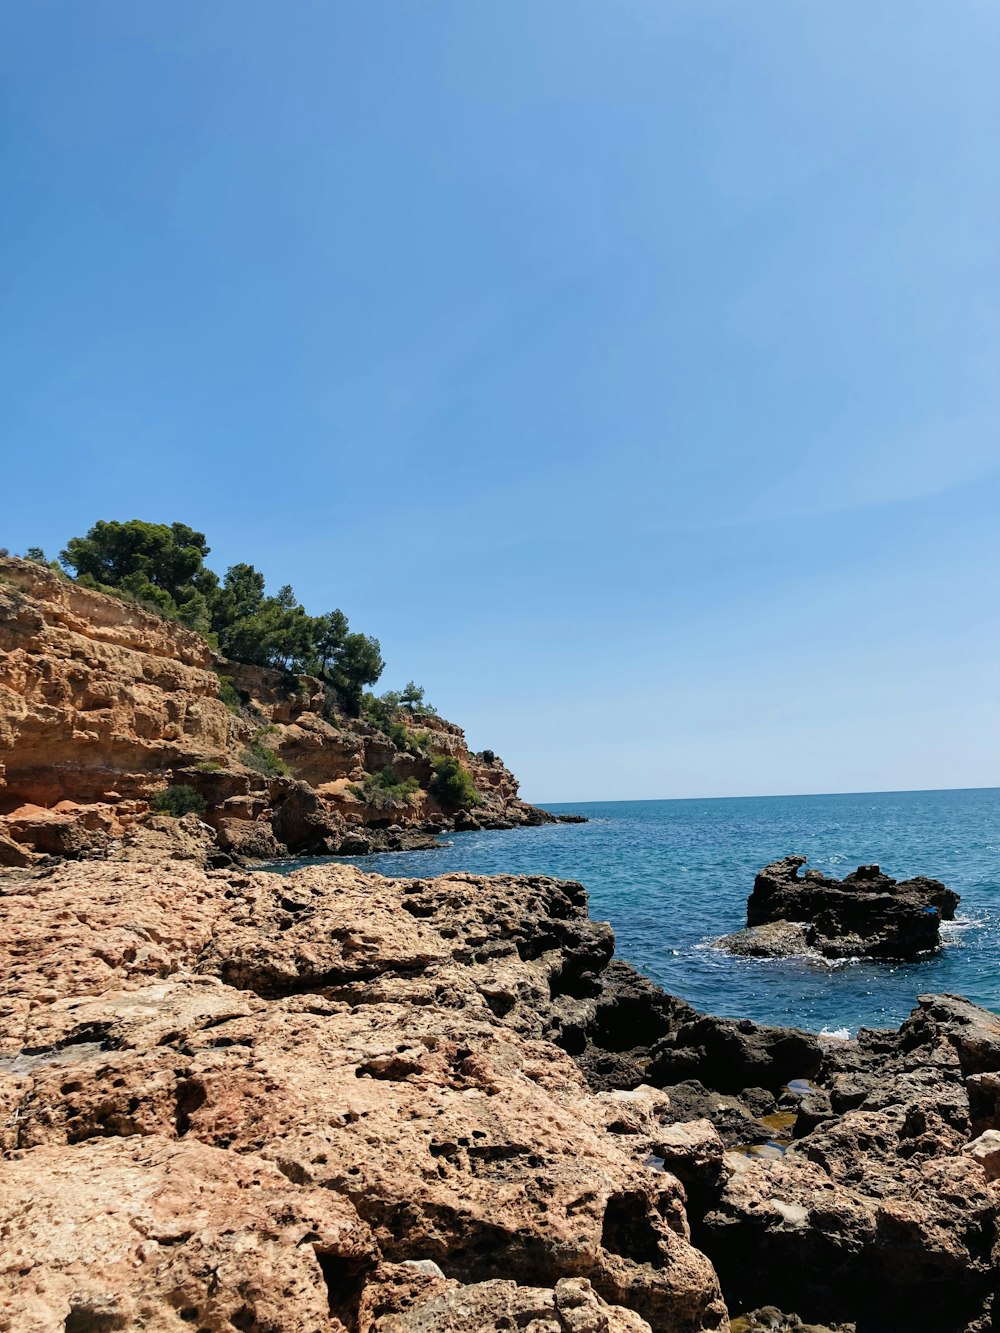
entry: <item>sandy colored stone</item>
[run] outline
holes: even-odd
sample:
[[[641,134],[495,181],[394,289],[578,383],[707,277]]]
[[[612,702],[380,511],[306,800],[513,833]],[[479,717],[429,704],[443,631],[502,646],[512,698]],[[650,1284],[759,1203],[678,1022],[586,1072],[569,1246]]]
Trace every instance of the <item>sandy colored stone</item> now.
[[[649,1333],[650,1326],[631,1311],[606,1305],[585,1280],[563,1279],[553,1290],[518,1286],[514,1282],[498,1280],[451,1288],[400,1314],[386,1316],[372,1324],[372,1333],[466,1333],[473,1329],[480,1333],[498,1333],[515,1328],[531,1333]]]
[[[99,1139],[66,1148],[43,1148],[16,1154],[0,1165],[0,1328],[13,1333],[47,1333],[61,1328],[175,1330],[191,1327],[225,1331],[248,1328],[344,1332],[337,1308],[348,1318],[354,1299],[351,1276],[375,1265],[377,1254],[368,1230],[341,1195],[292,1186],[272,1165],[257,1158],[223,1152],[192,1140],[181,1143],[156,1137]]]
[[[1000,1179],[1000,1131],[994,1130],[986,1130],[978,1137],[967,1145],[964,1150],[966,1154],[979,1164],[983,1168],[987,1181],[995,1181]]]
[[[405,1265],[431,1262],[462,1288],[501,1283],[503,1299],[479,1292],[483,1319],[534,1309],[525,1289],[542,1291],[538,1328],[653,1329],[668,1333],[727,1327],[713,1267],[690,1243],[683,1186],[651,1160],[670,1097],[654,1088],[594,1096],[574,1061],[549,1038],[586,1013],[592,975],[611,953],[608,928],[589,921],[580,886],[539,878],[455,876],[435,881],[393,881],[338,865],[283,876],[202,870],[187,863],[67,863],[45,873],[10,871],[0,884],[7,927],[0,943],[0,968],[8,979],[0,1060],[0,1096],[5,1148],[15,1163],[34,1162],[41,1179],[99,1144],[194,1146],[223,1160],[267,1165],[291,1192],[335,1200],[366,1223],[372,1267],[355,1285],[373,1320],[404,1315],[436,1298],[438,1278]],[[455,1313],[450,1299],[421,1316],[447,1328]],[[138,1284],[162,1305],[165,1288],[152,1275]],[[399,1306],[399,1267],[411,1296]]]

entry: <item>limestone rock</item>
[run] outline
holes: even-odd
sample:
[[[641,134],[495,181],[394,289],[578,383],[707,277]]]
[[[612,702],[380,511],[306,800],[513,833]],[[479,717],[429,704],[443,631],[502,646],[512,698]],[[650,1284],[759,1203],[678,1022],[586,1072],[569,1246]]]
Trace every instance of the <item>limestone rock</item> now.
[[[411,830],[429,820],[443,828],[455,825],[455,812],[443,809],[430,791],[433,755],[454,754],[468,769],[482,799],[473,814],[458,812],[459,825],[508,829],[554,818],[520,800],[517,780],[499,760],[469,754],[462,729],[437,717],[415,715],[401,737],[391,738],[366,722],[338,713],[318,680],[220,659],[199,635],[125,600],[89,590],[36,562],[0,556],[0,863],[16,863],[9,841],[41,854],[69,857],[118,855],[116,841],[147,813],[149,799],[169,785],[191,785],[206,802],[206,820],[219,834],[221,847],[239,856],[341,852],[352,837],[361,852],[434,845],[423,839],[381,835],[380,826],[395,821]],[[353,796],[350,785],[385,768],[418,781],[422,789],[385,819],[385,811]],[[253,758],[253,746],[272,751],[292,777],[274,777],[282,765]],[[220,696],[224,677],[241,703],[230,711]],[[262,825],[253,831],[232,826],[236,818]],[[94,822],[98,810],[110,811],[110,821]]]
[[[187,1324],[221,1330],[273,1327],[296,1333],[346,1333],[356,1301],[357,1276],[378,1262],[371,1233],[341,1195],[292,1186],[274,1166],[256,1157],[227,1153],[195,1141],[178,1142],[155,1136],[102,1138],[63,1147],[16,1152],[0,1168],[0,1325],[17,1333],[46,1333],[57,1328],[177,1330]]]
[[[1000,1131],[994,1130],[986,1130],[964,1148],[964,1152],[981,1166],[988,1182],[1000,1179]]]
[[[168,1153],[183,1149],[208,1155],[185,1168],[188,1191],[220,1162],[278,1183],[288,1200],[239,1223],[264,1229],[269,1250],[237,1231],[218,1240],[199,1225],[173,1251],[171,1274],[185,1272],[183,1307],[223,1329],[251,1316],[227,1305],[209,1278],[220,1245],[250,1256],[244,1301],[264,1328],[271,1285],[287,1303],[277,1327],[339,1328],[315,1306],[327,1285],[335,1314],[350,1328],[445,1328],[466,1307],[486,1321],[510,1309],[555,1327],[690,1332],[727,1327],[713,1267],[689,1242],[683,1186],[655,1157],[668,1096],[656,1089],[600,1099],[589,1092],[574,1061],[550,1039],[576,1011],[611,950],[610,932],[587,918],[582,889],[546,879],[390,881],[340,865],[279,876],[202,870],[190,863],[76,862],[43,873],[8,871],[0,966],[9,982],[0,1017],[0,1098],[6,1150],[23,1169],[13,1218],[20,1219],[29,1168],[55,1197],[75,1173],[90,1203],[107,1188],[133,1210],[139,1185],[120,1177],[115,1152],[127,1153],[127,1173],[180,1180]],[[82,1310],[157,1326],[179,1308],[156,1261],[126,1259],[131,1277],[91,1264],[93,1284],[77,1278],[84,1263],[75,1249],[64,1261]],[[44,1299],[62,1299],[62,1260],[42,1258]],[[324,1200],[358,1243],[347,1253],[313,1203]],[[697,1132],[691,1141],[692,1174],[709,1147]],[[188,1241],[205,1260],[199,1269],[186,1258]],[[686,1156],[680,1140],[671,1146],[675,1166]],[[72,1234],[92,1232],[81,1214]],[[5,1289],[23,1295],[12,1271]]]
[[[510,1281],[497,1280],[460,1287],[454,1286],[403,1314],[391,1315],[373,1323],[372,1333],[486,1333],[497,1333],[516,1328],[532,1333],[649,1333],[650,1325],[630,1311],[619,1307],[609,1307],[584,1279],[562,1279],[553,1290],[518,1286]]]

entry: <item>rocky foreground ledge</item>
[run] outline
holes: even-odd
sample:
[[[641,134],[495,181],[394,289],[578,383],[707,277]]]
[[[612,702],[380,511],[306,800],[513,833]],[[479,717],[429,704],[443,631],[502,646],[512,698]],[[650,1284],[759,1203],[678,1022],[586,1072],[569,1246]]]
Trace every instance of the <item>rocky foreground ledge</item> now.
[[[700,1015],[614,959],[610,927],[589,920],[582,886],[538,877],[387,880],[340,864],[280,876],[139,861],[71,864],[0,874],[0,1327],[18,1333],[115,1329],[383,1333],[526,1329],[534,1333],[689,1333],[805,1326],[780,1309],[827,1328],[982,1333],[994,1328],[1000,1199],[1000,1020],[958,999],[928,996],[898,1033],[866,1032],[826,1050],[809,1034]]]

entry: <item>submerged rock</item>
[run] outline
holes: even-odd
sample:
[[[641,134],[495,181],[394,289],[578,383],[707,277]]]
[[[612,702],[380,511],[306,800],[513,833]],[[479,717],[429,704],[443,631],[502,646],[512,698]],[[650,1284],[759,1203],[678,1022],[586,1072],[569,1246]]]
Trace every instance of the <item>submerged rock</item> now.
[[[941,922],[953,919],[960,896],[940,882],[923,876],[900,882],[883,873],[877,865],[861,866],[839,881],[812,869],[799,876],[807,857],[789,856],[764,868],[757,876],[747,903],[747,929],[722,938],[717,944],[730,952],[744,956],[777,957],[813,952],[832,959],[863,957],[908,960],[938,948]]]

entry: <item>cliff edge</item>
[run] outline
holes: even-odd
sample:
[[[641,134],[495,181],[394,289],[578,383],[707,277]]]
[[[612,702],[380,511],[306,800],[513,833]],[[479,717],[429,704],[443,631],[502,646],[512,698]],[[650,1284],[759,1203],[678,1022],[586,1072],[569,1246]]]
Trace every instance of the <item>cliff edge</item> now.
[[[553,817],[519,799],[517,778],[490,752],[470,753],[461,728],[430,714],[402,712],[387,730],[338,710],[319,680],[221,659],[200,635],[126,600],[87,589],[43,565],[11,557],[0,559],[0,864],[28,864],[34,855],[117,855],[163,801],[169,787],[177,790],[213,831],[216,857],[269,857],[293,854],[354,854],[428,844],[443,829],[506,828],[551,821]],[[442,760],[451,758],[462,776],[457,798],[435,777]]]

